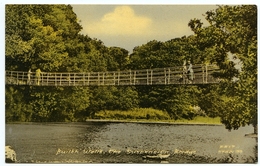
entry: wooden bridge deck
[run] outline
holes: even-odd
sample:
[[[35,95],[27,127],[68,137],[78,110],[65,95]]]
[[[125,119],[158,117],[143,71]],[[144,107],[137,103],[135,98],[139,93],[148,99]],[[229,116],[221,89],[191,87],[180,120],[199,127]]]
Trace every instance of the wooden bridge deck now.
[[[97,72],[42,72],[38,83],[34,72],[31,72],[29,81],[28,77],[28,72],[18,71],[5,71],[5,83],[11,85],[22,85],[45,86],[91,86],[114,85],[159,85],[182,84],[211,84],[218,83],[219,79],[213,77],[211,74],[218,71],[218,67],[214,65],[197,65],[193,66],[194,74],[194,81],[189,81],[186,74],[183,71],[183,66],[172,67],[168,68],[161,68],[138,70],[119,71]]]

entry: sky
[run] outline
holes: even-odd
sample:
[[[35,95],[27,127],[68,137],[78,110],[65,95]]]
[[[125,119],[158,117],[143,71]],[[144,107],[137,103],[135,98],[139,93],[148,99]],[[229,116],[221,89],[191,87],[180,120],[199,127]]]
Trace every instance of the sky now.
[[[83,28],[81,32],[82,34],[87,35],[92,38],[96,38],[104,42],[105,45],[109,47],[115,46],[125,48],[131,53],[135,46],[139,46],[153,40],[162,41],[167,41],[174,38],[192,35],[193,33],[188,26],[189,21],[194,18],[201,19],[205,26],[209,25],[203,16],[207,11],[216,9],[217,5],[163,5],[72,5],[74,11],[77,15],[79,21]]]

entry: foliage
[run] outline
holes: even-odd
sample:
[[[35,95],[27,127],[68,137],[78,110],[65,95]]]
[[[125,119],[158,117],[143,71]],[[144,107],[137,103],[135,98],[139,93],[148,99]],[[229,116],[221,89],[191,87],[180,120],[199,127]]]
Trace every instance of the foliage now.
[[[27,71],[30,69],[33,71],[39,68],[43,71],[57,71],[61,70],[66,71],[69,69],[74,70],[74,68],[68,68],[68,59],[78,52],[82,54],[89,48],[85,48],[83,43],[79,43],[81,35],[77,36],[82,27],[77,22],[77,18],[70,5],[6,5],[6,70],[18,70]],[[74,119],[75,110],[84,110],[88,105],[88,88],[76,88],[72,89],[68,88],[27,87],[23,90],[19,89],[17,91],[6,90],[6,96],[10,96],[10,103],[7,99],[6,106],[6,111],[10,113],[16,110],[15,114],[18,116],[22,116],[25,114],[18,110],[28,109],[30,117],[26,120],[33,121],[63,121],[67,119],[74,122]],[[22,119],[9,119],[7,120],[15,120],[26,121]],[[15,108],[15,105],[20,105],[19,108]]]
[[[218,86],[216,85],[210,85],[212,86],[202,87],[201,89],[202,93],[200,94],[198,102],[198,106],[203,110],[204,110],[206,115],[210,117],[218,117],[219,115],[219,108],[221,101],[220,96],[218,92]]]
[[[161,42],[154,40],[140,46],[135,47],[132,54],[130,56],[130,60],[129,67],[132,69],[139,69],[160,68],[172,66],[182,66],[184,60],[190,60],[194,63],[202,63],[198,60],[197,55],[199,54],[199,50],[194,46],[194,40],[192,36],[190,37],[183,36],[182,38],[176,38],[165,42]]]
[[[196,24],[202,24],[196,20],[191,20],[189,24],[197,37],[198,43],[200,45],[200,49],[205,51],[205,53],[209,55],[205,57],[208,61],[217,63],[222,70],[221,71],[219,77],[224,79],[219,89],[219,94],[211,93],[214,97],[220,98],[218,100],[220,107],[212,105],[213,109],[218,109],[219,113],[221,116],[221,121],[226,125],[227,129],[236,129],[247,124],[257,125],[257,48],[257,7],[253,5],[244,5],[240,6],[219,6],[219,8],[214,11],[208,11],[206,14],[206,18],[210,25],[209,27],[203,28]],[[230,54],[240,62],[241,71],[239,72],[235,67],[234,61],[230,61],[228,57]],[[239,79],[234,83],[234,77]],[[217,100],[213,99],[211,103],[215,102]]]
[[[122,48],[116,47],[112,47],[108,48],[108,54],[111,56],[108,56],[107,61],[108,67],[108,71],[125,70],[127,69],[127,65],[129,64],[129,56],[128,51]]]
[[[102,110],[123,110],[121,111],[128,110],[133,108],[137,108],[139,103],[138,97],[138,93],[134,90],[134,87],[121,87],[109,86],[105,86],[103,87],[97,87],[91,90],[92,95],[90,101],[90,105],[88,109],[87,109],[92,115],[96,112]]]
[[[211,118],[210,117],[198,116],[191,120],[183,119],[179,119],[175,120],[171,119],[170,115],[165,111],[155,109],[151,108],[138,108],[134,109],[125,111],[117,110],[104,110],[96,112],[93,118],[95,119],[110,120],[121,120],[126,121],[131,120],[131,121],[135,120],[140,121],[140,120],[144,122],[148,121],[156,121],[172,123],[191,124],[201,124],[199,123],[208,124],[221,124],[220,119],[219,117]]]
[[[26,71],[31,68],[33,70],[40,68],[45,71],[59,70],[63,63],[69,55],[68,49],[70,49],[71,43],[75,38],[75,35],[81,30],[81,26],[76,21],[76,15],[72,12],[72,8],[70,6],[62,5],[6,5],[6,69],[12,68],[14,70],[21,70]]]
[[[137,120],[138,119],[146,119],[161,120],[165,120],[170,119],[170,117],[167,112],[150,108],[135,108],[135,109],[123,111],[119,110],[104,110],[96,112],[94,118],[97,119],[113,119],[118,120],[133,119]]]
[[[142,97],[140,101],[140,106],[143,107],[151,107],[153,108],[167,111],[171,118],[177,119],[184,118],[188,119],[192,119],[198,114],[194,111],[193,107],[197,105],[198,101],[197,102],[197,97],[200,93],[199,88],[198,90],[196,86],[193,87],[189,85],[189,89],[182,86],[176,86],[170,85],[168,86],[154,86],[145,88],[141,86],[138,90],[138,91]]]
[[[5,113],[5,117],[6,121],[23,121],[28,122],[26,121],[31,121],[32,115],[33,113],[32,106],[27,103],[24,98],[24,95],[28,95],[28,93],[24,93],[22,92],[27,92],[28,89],[24,87],[10,86],[6,86],[5,89],[6,93],[5,98],[5,108],[6,112]]]
[[[226,125],[227,129],[236,129],[247,124],[257,125],[257,7],[253,5],[231,6],[220,6],[215,10],[205,12],[205,19],[211,24],[205,28],[199,19],[192,19],[188,24],[194,35],[171,39],[165,42],[153,40],[140,46],[136,46],[131,54],[123,48],[115,47],[106,47],[102,41],[80,34],[82,27],[78,22],[77,17],[70,5],[6,5],[5,44],[5,50],[6,70],[34,71],[39,68],[44,72],[52,71],[73,72],[98,72],[158,68],[181,66],[184,60],[190,60],[194,64],[217,64],[220,68],[220,72],[214,75],[222,80],[219,85],[203,86],[180,85],[174,86],[121,86],[74,87],[6,86],[6,121],[83,121],[88,117],[110,118],[157,119],[192,120],[199,116],[220,117],[222,123]]]

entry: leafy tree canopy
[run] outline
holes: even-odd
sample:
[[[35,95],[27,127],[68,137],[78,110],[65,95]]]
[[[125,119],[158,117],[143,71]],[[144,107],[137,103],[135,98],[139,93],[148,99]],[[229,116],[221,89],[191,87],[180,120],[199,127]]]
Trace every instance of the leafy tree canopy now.
[[[205,16],[210,25],[209,27],[201,28],[201,23],[196,19],[190,21],[189,25],[194,32],[200,49],[206,53],[205,60],[212,62],[216,62],[222,70],[219,76],[224,79],[222,84],[219,88],[219,90],[222,95],[220,104],[222,107],[218,109],[223,122],[228,129],[236,129],[247,124],[257,125],[257,7],[253,5],[244,5],[240,6],[219,6],[219,8],[213,11],[208,11]],[[227,56],[231,54],[235,59],[239,59],[241,71],[239,72],[235,67],[235,63]],[[235,77],[239,79],[235,82],[231,80]]]

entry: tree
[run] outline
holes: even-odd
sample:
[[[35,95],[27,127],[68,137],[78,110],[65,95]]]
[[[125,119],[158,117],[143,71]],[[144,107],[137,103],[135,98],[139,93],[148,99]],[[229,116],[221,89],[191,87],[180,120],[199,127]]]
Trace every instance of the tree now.
[[[184,37],[172,39],[168,41],[164,42],[161,42],[154,40],[140,46],[134,48],[133,52],[130,56],[130,61],[129,68],[132,69],[141,69],[156,68],[160,68],[178,66],[182,66],[184,60],[190,60],[195,64],[200,64],[201,62],[200,56],[201,52],[200,51],[197,47],[197,42],[195,37],[193,36],[188,36],[190,37],[182,36]]]
[[[114,105],[114,109],[121,110],[128,110],[136,108],[138,108],[139,100],[138,96],[138,92],[136,91],[134,87],[118,87],[118,89],[114,94],[116,97],[116,99],[113,104]]]
[[[75,38],[77,33],[81,30],[81,26],[77,23],[76,16],[73,12],[71,6],[67,5],[6,5],[6,68],[9,69],[27,71],[30,67],[33,71],[40,67],[44,71],[58,71],[65,61],[69,54],[69,46],[73,46],[69,43]]]
[[[28,69],[36,70],[38,68],[45,72],[52,71],[86,71],[85,67],[88,62],[86,58],[89,52],[91,52],[91,45],[88,45],[92,40],[86,36],[83,36],[78,34],[82,28],[78,23],[76,14],[73,11],[71,5],[6,5],[6,70],[17,70],[28,71]],[[8,110],[19,111],[27,107],[32,110],[31,119],[33,121],[62,121],[67,120],[74,121],[79,118],[74,116],[80,112],[83,112],[88,107],[89,101],[88,88],[81,88],[31,87],[27,86],[26,90],[19,89],[15,90],[6,90],[6,96],[8,97],[7,108],[8,113],[13,114],[15,113]],[[17,101],[20,106],[15,108],[13,101]],[[14,120],[19,120],[24,121],[23,119],[11,118]],[[70,64],[79,61],[74,65]],[[22,113],[18,115],[22,117]],[[89,65],[87,69],[90,69]]]
[[[161,110],[167,111],[171,118],[176,119],[192,119],[197,115],[194,111],[193,107],[198,105],[198,98],[195,96],[200,96],[200,91],[197,86],[193,86],[187,85],[190,87],[183,86],[179,86],[169,85],[167,86],[160,86],[142,87],[138,90],[140,98],[141,98],[140,103],[140,107],[149,108],[153,108]]]
[[[32,119],[33,111],[32,107],[28,102],[27,104],[26,98],[29,94],[28,93],[28,87],[10,86],[7,85],[5,88],[6,93],[5,98],[5,116],[6,122],[17,121],[31,121]]]
[[[130,61],[129,68],[132,69],[142,69],[157,68],[162,67],[162,61],[163,61],[161,52],[162,46],[162,42],[161,42],[155,40],[148,42],[148,43],[141,46],[135,47],[132,54],[130,56]]]
[[[227,129],[236,129],[247,124],[251,124],[255,127],[257,127],[257,7],[254,5],[244,5],[240,6],[220,6],[215,10],[207,12],[205,17],[210,24],[210,26],[202,29],[201,26],[193,26],[196,24],[201,24],[197,21],[192,20],[189,24],[197,37],[198,45],[200,45],[200,50],[205,51],[208,55],[204,57],[212,63],[216,62],[219,66],[221,70],[220,74],[218,76],[223,79],[220,89],[221,99],[220,104],[224,106],[218,108],[222,123],[225,123]],[[228,58],[231,55],[240,60],[241,71],[235,68],[235,63]],[[234,78],[238,78],[235,83]],[[233,93],[229,92],[233,91]]]
[[[86,111],[90,104],[89,96],[90,96],[89,88],[87,87],[65,87],[61,93],[59,93],[60,97],[58,98],[60,98],[59,102],[57,106],[61,112],[65,115],[65,120],[68,121],[85,121],[86,117],[88,114]],[[59,115],[61,113],[56,113],[56,115]]]
[[[202,91],[200,95],[196,96],[199,98],[198,102],[198,106],[204,111],[207,116],[214,118],[219,116],[219,108],[221,105],[221,100],[220,96],[222,96],[217,92],[219,91],[218,86],[219,85],[213,85],[209,86],[207,85],[206,87],[202,87],[201,90]]]
[[[108,54],[107,58],[108,62],[107,61],[108,66],[108,70],[111,71],[122,70],[126,70],[127,68],[127,66],[129,62],[129,58],[128,51],[122,48],[118,47],[112,47],[108,48]]]
[[[96,112],[103,110],[121,110],[123,111],[132,109],[140,107],[139,106],[139,102],[138,93],[135,89],[134,87],[126,87],[106,86],[102,86],[100,87],[96,87],[91,90],[90,106],[86,110],[92,115]]]

